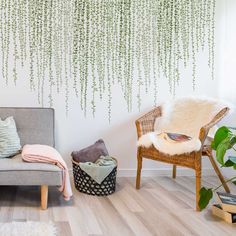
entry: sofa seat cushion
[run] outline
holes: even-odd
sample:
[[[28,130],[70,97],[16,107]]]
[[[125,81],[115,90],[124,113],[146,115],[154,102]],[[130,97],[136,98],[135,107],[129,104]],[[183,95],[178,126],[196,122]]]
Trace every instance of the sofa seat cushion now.
[[[49,185],[60,186],[62,183],[62,172],[60,168],[55,165],[52,165],[44,163],[32,163],[24,162],[20,154],[19,154],[10,159],[6,158],[7,159],[0,159],[0,185]]]

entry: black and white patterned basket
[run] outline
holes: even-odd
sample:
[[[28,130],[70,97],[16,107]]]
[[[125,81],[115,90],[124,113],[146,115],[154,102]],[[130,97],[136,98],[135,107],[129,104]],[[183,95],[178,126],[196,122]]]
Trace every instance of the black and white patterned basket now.
[[[73,168],[73,172],[75,188],[81,192],[85,193],[90,195],[103,196],[109,195],[115,192],[116,186],[116,182],[117,166],[113,169],[109,175],[105,178],[101,184],[99,184],[95,181],[85,172],[80,168],[79,163],[73,160],[72,159]]]

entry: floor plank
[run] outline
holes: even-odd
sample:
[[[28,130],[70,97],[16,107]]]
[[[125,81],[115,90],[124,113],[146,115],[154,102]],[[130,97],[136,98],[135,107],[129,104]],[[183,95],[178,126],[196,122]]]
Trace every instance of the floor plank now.
[[[236,225],[232,225],[222,221],[212,215],[209,208],[199,213],[194,210],[195,204],[195,177],[183,177],[179,176],[175,179],[164,177],[142,178],[141,190],[135,190],[135,178],[118,178],[117,183],[117,191],[112,195],[105,197],[96,197],[83,194],[74,189],[74,198],[70,201],[66,203],[56,187],[49,187],[49,194],[48,209],[44,211],[40,209],[40,194],[38,187],[32,187],[0,186],[0,222],[23,221],[50,221],[55,222],[57,230],[59,236],[93,236],[97,235],[108,236],[132,236],[136,235],[145,236],[153,235],[162,236],[215,235],[236,235]],[[208,177],[204,177],[202,182],[204,186],[216,186],[220,183],[215,175]],[[230,184],[231,191],[236,194],[236,187]]]

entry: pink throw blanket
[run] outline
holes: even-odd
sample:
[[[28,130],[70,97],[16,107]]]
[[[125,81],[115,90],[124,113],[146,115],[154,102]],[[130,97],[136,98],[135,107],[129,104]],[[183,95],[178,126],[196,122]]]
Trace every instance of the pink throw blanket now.
[[[58,167],[62,169],[63,176],[62,185],[59,189],[63,194],[65,200],[69,200],[72,195],[72,191],[70,183],[70,179],[68,170],[67,166],[65,162],[57,150],[52,147],[45,145],[40,145],[37,144],[33,145],[24,145],[22,152],[22,159],[27,162],[45,163],[57,165]]]

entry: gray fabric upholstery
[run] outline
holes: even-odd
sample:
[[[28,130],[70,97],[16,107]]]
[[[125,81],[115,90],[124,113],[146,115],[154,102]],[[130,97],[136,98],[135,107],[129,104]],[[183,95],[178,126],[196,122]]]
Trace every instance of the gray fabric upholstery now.
[[[18,133],[21,141],[21,145],[28,144],[42,144],[52,146],[54,146],[54,110],[49,108],[0,108],[0,117],[4,119],[10,116],[14,117]],[[0,159],[0,185],[53,185],[57,186],[61,185],[62,181],[62,172],[60,168],[54,165],[42,163],[27,163],[22,161],[20,154],[10,159]]]
[[[42,163],[32,163],[24,162],[22,159],[21,154],[18,154],[10,159],[6,158],[0,160],[0,171],[13,170],[17,171],[21,171],[25,170],[26,171],[30,170],[43,171],[57,172],[62,170],[58,167],[58,166],[50,164]]]
[[[50,108],[6,108],[0,107],[0,118],[4,119],[10,116],[13,116],[15,121],[18,133],[21,141],[21,145],[28,144],[45,144],[50,146],[54,146],[54,110]]]
[[[37,171],[36,170],[32,171],[15,171],[10,170],[6,171],[0,171],[0,185],[5,185],[9,186],[11,185],[16,186],[20,185],[27,186],[39,186],[43,185],[54,186],[61,186],[62,181],[62,177],[61,172]]]

